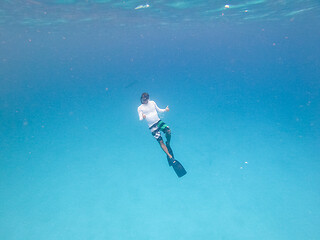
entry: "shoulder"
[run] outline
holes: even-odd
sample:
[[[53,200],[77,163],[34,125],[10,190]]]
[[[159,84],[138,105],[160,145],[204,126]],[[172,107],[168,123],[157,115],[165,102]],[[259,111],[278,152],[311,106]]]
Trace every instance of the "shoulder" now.
[[[137,109],[139,110],[137,111],[141,110],[142,106],[141,104]]]

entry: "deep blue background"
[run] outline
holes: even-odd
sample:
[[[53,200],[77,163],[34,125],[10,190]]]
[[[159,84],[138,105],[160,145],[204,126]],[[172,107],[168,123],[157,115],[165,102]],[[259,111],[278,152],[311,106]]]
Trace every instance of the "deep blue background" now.
[[[221,21],[211,25],[207,23],[176,23],[171,26],[161,26],[151,23],[145,26],[135,27],[133,22],[124,27],[110,26],[97,22],[81,24],[68,24],[45,26],[2,24],[1,42],[0,97],[0,238],[5,240],[18,239],[155,239],[317,239],[319,235],[320,193],[319,189],[320,79],[320,22],[318,17],[296,19],[288,18],[271,21],[250,21],[239,24],[229,21]],[[145,122],[139,122],[137,111],[140,96],[145,90],[161,109],[168,105],[171,111],[161,116],[172,130],[172,145],[176,158],[183,163],[189,173],[179,180],[168,166],[165,155],[151,135]]]

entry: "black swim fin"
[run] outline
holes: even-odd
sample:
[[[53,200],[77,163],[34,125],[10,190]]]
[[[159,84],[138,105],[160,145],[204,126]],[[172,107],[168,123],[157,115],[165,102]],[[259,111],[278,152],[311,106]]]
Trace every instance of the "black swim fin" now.
[[[171,156],[172,154],[173,159],[170,159],[167,155],[167,159],[170,167],[171,166],[172,166],[175,172],[179,178],[183,176],[187,173],[186,171],[180,162],[174,159],[173,151],[172,150],[169,144],[166,141],[166,144],[168,151],[170,154]]]
[[[174,160],[174,163],[173,161],[172,166],[175,172],[179,178],[183,176],[187,173],[186,171],[180,162],[176,160]]]

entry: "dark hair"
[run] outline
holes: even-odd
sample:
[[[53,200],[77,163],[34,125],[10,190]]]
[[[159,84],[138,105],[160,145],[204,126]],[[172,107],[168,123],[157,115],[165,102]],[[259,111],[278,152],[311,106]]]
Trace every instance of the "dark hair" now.
[[[145,92],[143,93],[142,94],[140,100],[142,104],[143,102],[142,101],[143,99],[148,100],[149,98],[149,94]]]

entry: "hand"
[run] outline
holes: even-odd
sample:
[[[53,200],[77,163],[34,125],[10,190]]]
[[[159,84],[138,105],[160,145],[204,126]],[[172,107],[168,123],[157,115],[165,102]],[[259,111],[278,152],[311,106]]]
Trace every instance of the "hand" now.
[[[168,112],[170,111],[168,110],[170,110],[168,106],[164,109]]]
[[[146,117],[146,115],[145,114],[142,115],[143,117],[144,120]]]

